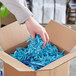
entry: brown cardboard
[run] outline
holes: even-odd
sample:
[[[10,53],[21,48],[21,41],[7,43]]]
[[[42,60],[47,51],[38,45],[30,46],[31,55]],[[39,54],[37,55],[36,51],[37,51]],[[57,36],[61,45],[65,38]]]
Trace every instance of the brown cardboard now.
[[[66,50],[68,52],[70,52],[72,48],[76,45],[76,31],[73,30],[68,28],[67,27],[60,24],[56,22],[52,21],[50,21],[46,27],[46,29],[49,35],[50,39],[50,41],[59,47]]]
[[[19,71],[35,71],[31,69],[17,60],[18,59],[15,59],[6,53],[2,51],[1,53],[0,51],[0,58],[7,63]]]
[[[46,30],[48,32],[50,39],[51,42],[56,45],[61,49],[61,48],[66,50],[66,54],[68,54],[63,57],[57,60],[42,68],[37,71],[33,71],[33,70],[17,60],[13,58],[7,54],[8,52],[11,53],[8,49],[13,50],[12,48],[15,48],[18,44],[18,46],[22,46],[24,45],[24,41],[26,41],[26,40],[29,36],[29,34],[26,28],[25,24],[20,26],[17,22],[11,24],[0,29],[0,43],[3,48],[5,52],[2,52],[1,50],[0,54],[0,58],[5,62],[4,65],[5,76],[18,76],[16,75],[21,76],[41,76],[39,75],[43,76],[47,75],[48,76],[61,76],[61,72],[60,74],[59,71],[58,72],[57,70],[65,70],[64,71],[64,75],[62,76],[66,75],[64,76],[68,76],[68,70],[69,70],[68,68],[69,64],[68,66],[68,61],[73,58],[76,57],[76,53],[75,52],[71,53],[70,54],[71,49],[75,46],[76,42],[76,32],[70,29],[68,29],[68,28],[53,21],[52,21],[47,25]],[[54,74],[55,70],[56,71],[57,71],[57,72],[57,74]],[[65,69],[67,69],[67,73],[66,71]],[[65,68],[63,67],[66,66]],[[56,70],[56,68],[58,69]]]
[[[28,72],[30,71],[26,72],[22,71],[24,72],[21,72],[17,70],[5,63],[4,64],[5,67],[3,68],[5,69],[4,72],[5,72],[4,75],[5,76],[69,76],[69,62],[65,63],[62,65],[56,68],[51,70],[41,71],[36,71]]]
[[[38,70],[46,70],[53,69],[65,63],[66,62],[67,62],[73,58],[76,57],[76,53],[72,52],[74,53],[70,53],[59,59],[51,63],[40,69]]]
[[[24,25],[19,25],[18,22],[13,22],[15,23],[9,24],[9,25],[2,28],[0,28],[0,43],[2,47],[4,50],[5,51],[8,49],[13,47],[19,44],[24,42],[24,40],[25,42],[27,38],[28,40],[29,34],[26,28],[26,27],[25,23]]]
[[[9,14],[4,18],[0,18],[0,27],[2,27],[2,25],[7,25],[16,21],[16,20],[15,16],[11,13]]]

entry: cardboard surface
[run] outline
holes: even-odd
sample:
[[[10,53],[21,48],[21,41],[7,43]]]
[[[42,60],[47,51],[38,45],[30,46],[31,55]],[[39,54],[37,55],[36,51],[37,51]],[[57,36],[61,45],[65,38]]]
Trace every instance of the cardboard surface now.
[[[37,76],[69,76],[69,62],[67,62],[62,65],[51,70],[38,71],[36,73]]]
[[[2,28],[0,28],[0,44],[4,50],[5,52],[8,48],[9,49],[27,40],[25,39],[28,39],[29,35],[29,33],[28,32],[25,24],[23,25],[19,25],[19,23],[17,22],[13,22],[15,23],[9,24],[9,25]]]
[[[76,31],[73,30],[68,28],[67,27],[60,24],[56,22],[52,21],[50,21],[46,27],[46,31],[48,32],[50,39],[50,41],[59,47],[66,50],[68,52],[70,52],[72,49],[76,44]]]
[[[19,71],[35,71],[33,70],[27,66],[16,59],[12,57],[6,53],[2,51],[0,51],[0,59],[1,59],[6,63],[13,67],[14,68]]]
[[[0,43],[4,50],[5,52],[1,52],[0,53],[0,58],[6,63],[10,65],[8,66],[11,66],[16,69],[16,70],[20,72],[21,70],[21,72],[23,71],[27,72],[25,71],[34,71],[28,67],[17,60],[13,58],[12,57],[5,53],[6,52],[10,51],[11,50],[7,50],[13,47],[15,48],[17,45],[21,44],[21,46],[24,45],[25,40],[29,37],[29,34],[26,28],[25,24],[20,26],[16,21],[15,23],[13,23],[5,27],[0,29]],[[53,21],[52,21],[47,25],[46,30],[48,32],[50,39],[51,42],[61,48],[66,50],[68,53],[68,54],[61,58],[55,61],[44,67],[37,71],[41,71],[53,69],[60,66],[62,64],[66,62],[75,57],[76,57],[76,53],[75,52],[73,53],[69,53],[74,46],[75,46],[76,42],[76,32],[70,29],[68,29],[68,28]]]
[[[0,22],[1,20],[0,25],[0,26],[3,25],[7,25],[16,21],[16,20],[15,16],[11,13],[4,18],[0,18]]]
[[[72,53],[70,53],[66,55],[55,61],[51,63],[40,69],[38,70],[46,70],[53,69],[57,67],[66,62],[67,62],[73,58],[76,57],[76,53],[74,52]]]
[[[36,72],[34,71],[19,71],[14,68],[11,66],[5,63],[4,64],[4,76],[36,76]]]
[[[38,71],[34,72],[36,71],[26,72],[22,72],[18,71],[12,67],[5,63],[4,64],[5,67],[3,68],[5,69],[4,72],[5,72],[4,75],[5,76],[69,76],[69,62],[65,63],[62,65],[56,68],[51,70],[42,71]],[[10,71],[9,72],[9,70],[10,70]]]

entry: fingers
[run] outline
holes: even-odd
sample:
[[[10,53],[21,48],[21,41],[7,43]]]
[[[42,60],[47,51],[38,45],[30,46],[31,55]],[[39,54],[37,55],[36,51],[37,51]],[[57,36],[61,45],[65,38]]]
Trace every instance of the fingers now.
[[[35,32],[31,33],[32,38],[35,39],[35,33],[33,33]]]
[[[44,43],[43,46],[43,48],[46,44],[46,40],[45,33],[44,32],[40,34],[41,37]]]
[[[48,44],[49,40],[49,37],[45,29],[41,32],[41,37],[43,41],[44,42],[43,47],[46,45],[46,41]]]
[[[45,29],[40,30],[42,31],[38,31],[38,33],[34,32],[36,33],[32,32],[31,31],[31,35],[34,40],[35,38],[35,34],[39,34],[41,37],[43,41],[44,42],[43,47],[46,45],[46,41],[48,44],[49,40],[49,37]]]
[[[45,30],[45,34],[47,43],[49,42],[49,37],[46,31]]]

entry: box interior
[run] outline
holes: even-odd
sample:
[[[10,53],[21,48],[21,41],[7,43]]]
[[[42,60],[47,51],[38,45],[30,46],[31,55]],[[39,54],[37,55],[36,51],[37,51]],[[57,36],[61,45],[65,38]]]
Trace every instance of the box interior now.
[[[3,48],[5,52],[0,52],[0,58],[10,65],[14,67],[16,69],[20,71],[34,71],[28,67],[12,57],[8,55],[9,53],[13,53],[16,49],[16,47],[22,47],[20,46],[24,47],[28,45],[26,45],[26,41],[29,37],[29,34],[25,26],[26,25],[23,25],[19,26],[18,22],[16,22],[7,26],[4,26],[6,27],[0,29],[0,39],[1,39],[0,43]],[[56,45],[58,48],[58,49],[62,51],[63,49],[67,51],[64,53],[68,54],[63,57],[55,61],[44,67],[38,70],[43,70],[52,69],[62,64],[75,57],[76,55],[76,53],[70,53],[71,49],[75,46],[76,42],[76,32],[56,22],[52,21],[51,20],[45,28],[50,38],[51,43]],[[8,54],[6,54],[7,52]]]

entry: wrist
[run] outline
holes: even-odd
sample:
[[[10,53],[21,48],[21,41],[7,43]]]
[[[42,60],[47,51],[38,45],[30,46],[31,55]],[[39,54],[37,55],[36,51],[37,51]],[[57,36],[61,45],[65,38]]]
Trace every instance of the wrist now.
[[[27,25],[25,26],[30,26],[34,25],[36,25],[34,26],[39,25],[39,24],[32,16],[28,18],[25,23]]]
[[[25,22],[27,24],[32,22],[33,21],[33,17],[32,16],[28,18]]]

